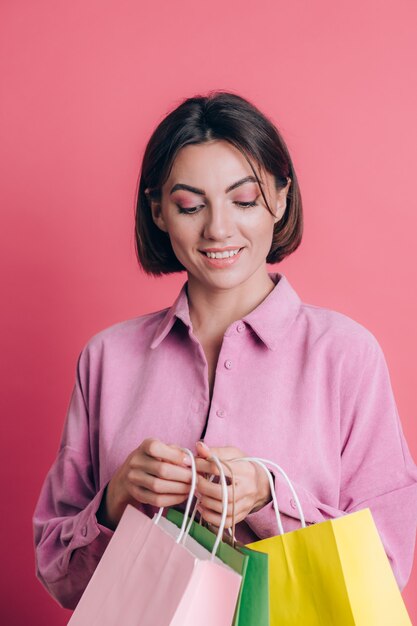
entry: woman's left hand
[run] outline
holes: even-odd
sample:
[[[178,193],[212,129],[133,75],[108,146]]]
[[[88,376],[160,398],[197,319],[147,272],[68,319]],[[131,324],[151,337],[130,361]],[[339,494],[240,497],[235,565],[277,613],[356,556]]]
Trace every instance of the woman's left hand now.
[[[200,500],[198,509],[205,520],[214,526],[219,527],[222,513],[222,489],[220,484],[211,482],[201,474],[214,474],[218,476],[219,472],[215,463],[207,460],[213,453],[221,460],[230,461],[239,457],[249,456],[239,449],[234,447],[208,448],[203,442],[197,442],[196,447],[198,456],[196,458],[196,467],[198,474],[196,493]],[[249,514],[257,511],[267,504],[271,499],[270,486],[265,472],[255,463],[240,461],[232,464],[235,488],[235,523],[242,521]],[[228,506],[226,522],[226,528],[232,527],[232,486],[228,485]],[[230,478],[230,471],[223,465],[225,475]]]

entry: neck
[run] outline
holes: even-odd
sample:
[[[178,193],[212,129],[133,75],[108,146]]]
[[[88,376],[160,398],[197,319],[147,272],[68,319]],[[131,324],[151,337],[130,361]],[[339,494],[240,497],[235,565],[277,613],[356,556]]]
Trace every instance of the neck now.
[[[213,287],[196,280],[193,276],[188,275],[187,291],[191,321],[194,333],[208,337],[222,337],[225,331],[230,324],[246,315],[258,306],[269,294],[276,285],[269,275],[266,266],[262,267],[245,281],[231,288],[225,288]]]

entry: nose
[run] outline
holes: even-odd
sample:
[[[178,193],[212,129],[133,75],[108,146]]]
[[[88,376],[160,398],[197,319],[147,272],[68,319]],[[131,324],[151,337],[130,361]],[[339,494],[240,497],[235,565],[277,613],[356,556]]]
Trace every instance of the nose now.
[[[223,203],[219,202],[218,203],[211,205],[205,214],[206,216],[203,235],[205,239],[209,240],[210,239],[220,242],[225,240],[233,236],[235,227],[233,219],[233,212],[229,210]]]

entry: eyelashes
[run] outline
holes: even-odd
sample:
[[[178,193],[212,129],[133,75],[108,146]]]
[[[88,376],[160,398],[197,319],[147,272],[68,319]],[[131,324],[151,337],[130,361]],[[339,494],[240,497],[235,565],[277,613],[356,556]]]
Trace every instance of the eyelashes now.
[[[194,214],[198,212],[199,207],[203,207],[205,205],[198,205],[194,207],[188,207],[190,208],[182,207],[177,204],[178,209],[179,213],[186,214]],[[256,206],[257,204],[256,200],[248,202],[235,202],[235,204],[242,208],[248,208]]]

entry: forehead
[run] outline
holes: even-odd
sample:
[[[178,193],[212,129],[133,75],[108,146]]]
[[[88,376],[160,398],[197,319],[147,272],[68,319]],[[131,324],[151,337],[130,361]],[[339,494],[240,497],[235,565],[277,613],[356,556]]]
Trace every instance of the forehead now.
[[[175,159],[168,179],[164,186],[166,190],[171,185],[177,182],[198,186],[203,186],[215,188],[220,187],[224,189],[236,180],[248,175],[253,175],[252,169],[245,157],[236,147],[225,141],[215,140],[207,143],[187,145],[180,150]],[[259,168],[256,163],[251,160],[258,177],[263,181],[266,177],[266,173]]]

